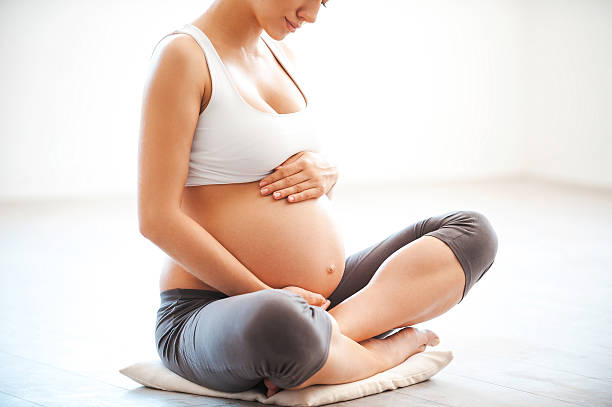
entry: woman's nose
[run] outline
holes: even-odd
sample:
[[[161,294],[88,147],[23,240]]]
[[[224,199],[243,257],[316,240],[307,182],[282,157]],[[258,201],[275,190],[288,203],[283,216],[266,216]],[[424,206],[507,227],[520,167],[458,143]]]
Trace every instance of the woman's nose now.
[[[300,25],[302,20],[313,24],[316,20],[320,5],[319,0],[315,0],[315,2],[311,2],[306,6],[303,7],[298,14]],[[314,6],[311,4],[315,4]]]

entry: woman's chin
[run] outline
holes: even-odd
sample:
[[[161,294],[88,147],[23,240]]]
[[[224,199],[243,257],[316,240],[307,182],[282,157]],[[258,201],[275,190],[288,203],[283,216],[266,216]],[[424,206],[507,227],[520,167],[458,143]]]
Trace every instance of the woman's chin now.
[[[278,36],[274,36],[270,35],[270,37],[277,41],[280,41],[284,39],[287,35],[287,33],[284,33]]]
[[[273,39],[277,41],[280,41],[284,39],[289,33],[290,32],[285,29],[276,31],[277,30],[272,31],[265,28],[264,27],[264,31]]]

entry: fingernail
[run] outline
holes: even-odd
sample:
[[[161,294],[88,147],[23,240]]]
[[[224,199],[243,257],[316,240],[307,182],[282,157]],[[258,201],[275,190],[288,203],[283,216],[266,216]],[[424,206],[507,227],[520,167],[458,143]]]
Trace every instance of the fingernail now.
[[[280,192],[275,192],[274,195],[274,197],[278,198],[280,196]]]
[[[266,182],[262,180],[263,181],[260,181],[259,185],[262,186],[268,185],[267,184],[267,182]]]
[[[261,188],[261,193],[264,194],[266,194],[268,192],[268,188],[263,188],[262,190]]]

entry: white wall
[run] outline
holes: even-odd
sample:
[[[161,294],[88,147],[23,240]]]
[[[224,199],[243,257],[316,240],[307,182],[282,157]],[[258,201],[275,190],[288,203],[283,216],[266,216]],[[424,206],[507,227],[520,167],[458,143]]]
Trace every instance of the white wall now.
[[[309,47],[304,57],[314,61],[312,83],[320,84],[315,93],[321,97],[322,110],[330,113],[325,123],[330,132],[330,140],[344,170],[343,180],[411,180],[477,178],[518,173],[523,167],[523,158],[520,152],[520,104],[516,84],[519,80],[520,51],[523,44],[519,4],[511,1],[413,1],[397,0],[378,3],[358,1],[343,4],[339,1],[320,13],[325,31],[313,26],[300,39],[318,45]],[[322,81],[326,77],[333,81]]]
[[[530,40],[525,48],[525,82],[529,89],[529,99],[526,105],[524,137],[526,166],[529,172],[543,178],[560,179],[579,184],[612,187],[612,0],[540,0],[532,2],[526,1],[528,12],[528,36]]]
[[[143,81],[153,47],[158,38],[171,28],[173,22],[189,19],[203,7],[198,1],[182,2],[180,8],[175,3],[156,1],[128,1],[110,0],[102,2],[87,0],[46,1],[42,0],[3,0],[0,4],[0,53],[3,61],[0,65],[0,110],[2,117],[0,121],[0,199],[87,196],[121,193],[135,194],[138,130]]]
[[[526,173],[612,187],[610,120],[611,80],[608,70],[612,46],[611,2],[603,0],[533,0],[389,0],[383,3],[360,0],[332,0],[314,25],[308,25],[285,39],[296,52],[311,105],[320,115],[328,146],[341,171],[341,182],[459,179]],[[203,13],[210,1],[85,1],[3,0],[0,9],[0,200],[135,193],[138,132],[143,81],[153,46],[163,34]]]

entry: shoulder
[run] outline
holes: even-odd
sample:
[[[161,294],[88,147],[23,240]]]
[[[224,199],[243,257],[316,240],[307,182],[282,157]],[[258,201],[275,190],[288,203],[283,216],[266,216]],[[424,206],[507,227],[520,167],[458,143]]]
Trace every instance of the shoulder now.
[[[163,38],[156,44],[151,57],[151,63],[153,71],[168,77],[173,77],[177,80],[182,80],[195,81],[203,85],[211,80],[208,73],[208,69],[202,69],[203,67],[207,68],[207,63],[203,53],[197,42],[190,35],[182,33],[176,33]]]
[[[198,52],[201,54],[200,48],[196,41],[190,35],[183,33],[174,33],[164,37],[158,42],[154,48],[152,55],[152,60],[163,59],[168,59],[173,60],[177,63],[188,63],[199,58]]]

